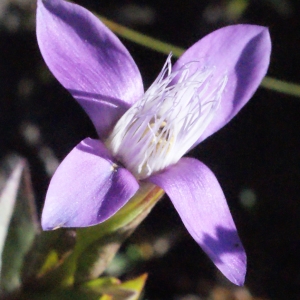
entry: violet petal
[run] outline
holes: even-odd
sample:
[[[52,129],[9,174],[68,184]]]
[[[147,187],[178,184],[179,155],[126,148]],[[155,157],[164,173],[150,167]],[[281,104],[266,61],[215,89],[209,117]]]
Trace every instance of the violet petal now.
[[[46,63],[51,71],[61,84],[66,88],[83,107],[89,115],[95,126],[101,138],[105,138],[119,117],[136,101],[143,95],[143,86],[140,73],[134,61],[127,50],[117,37],[96,17],[86,9],[78,5],[59,0],[38,0],[37,17],[37,37],[40,50]]]
[[[267,71],[269,63],[271,50],[271,43],[268,29],[264,27],[253,25],[234,25],[219,29],[206,36],[189,48],[178,60],[174,66],[173,70],[176,71],[184,65],[191,62],[197,62],[190,65],[189,71],[191,75],[196,69],[201,70],[201,69],[214,68],[209,88],[214,89],[218,83],[222,82],[222,78],[226,73],[229,79],[223,92],[222,99],[213,119],[199,138],[195,145],[196,145],[228,123],[248,101],[256,90]]]
[[[77,145],[67,156],[60,165],[52,178],[46,197],[42,215],[42,226],[44,230],[53,229],[59,227],[84,227],[101,223],[116,213],[135,193],[139,187],[138,183],[128,170],[114,165],[114,161],[111,155],[102,142],[88,138]]]
[[[147,179],[162,188],[167,193],[179,214],[184,224],[191,235],[212,260],[219,269],[229,280],[238,285],[243,285],[246,271],[246,256],[225,198],[221,188],[215,176],[210,169],[198,160],[190,158],[182,158],[177,164],[173,165],[161,172]]]

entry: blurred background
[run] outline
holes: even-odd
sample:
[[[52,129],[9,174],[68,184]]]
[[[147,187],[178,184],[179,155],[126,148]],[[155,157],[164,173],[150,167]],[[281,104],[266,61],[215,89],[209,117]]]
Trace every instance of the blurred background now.
[[[202,300],[300,299],[300,183],[300,99],[260,88],[249,103],[230,124],[208,139],[189,154],[201,160],[213,170],[223,188],[248,256],[248,270],[245,288],[234,287],[223,277],[188,234],[170,201],[165,197],[154,209],[142,225],[124,245],[108,269],[108,273],[125,279],[144,272],[149,273],[144,299]],[[29,162],[38,209],[41,210],[49,181],[58,164],[74,146],[87,136],[97,137],[92,124],[81,108],[60,85],[47,69],[39,52],[35,35],[35,16],[36,2],[32,0],[0,0],[0,165],[3,169],[8,156],[16,154],[26,157]],[[245,23],[257,24],[269,27],[273,44],[271,63],[268,75],[300,84],[300,0],[184,0],[144,0],[126,1],[76,0],[75,2],[114,21],[164,41],[186,48],[211,31],[228,24]],[[150,85],[162,68],[167,56],[150,50],[126,40],[122,40],[131,53],[141,71],[146,89]]]

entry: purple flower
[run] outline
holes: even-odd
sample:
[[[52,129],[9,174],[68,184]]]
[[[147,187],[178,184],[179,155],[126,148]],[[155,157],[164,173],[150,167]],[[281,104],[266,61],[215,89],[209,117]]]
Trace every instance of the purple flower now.
[[[58,168],[51,181],[47,194],[42,216],[42,225],[45,230],[61,227],[82,227],[94,225],[104,221],[116,213],[137,191],[141,182],[151,182],[164,189],[170,198],[190,234],[229,280],[239,285],[243,284],[246,270],[246,256],[221,188],[216,178],[210,169],[198,160],[191,158],[181,158],[184,154],[229,122],[252,96],[267,71],[271,48],[269,33],[266,28],[252,25],[237,25],[225,27],[206,36],[191,47],[181,56],[172,68],[170,55],[161,72],[150,88],[144,92],[141,76],[135,62],[119,39],[93,15],[83,7],[60,0],[38,0],[37,19],[37,36],[40,49],[46,63],[56,78],[74,97],[90,117],[99,135],[99,140],[85,139],[71,151]]]

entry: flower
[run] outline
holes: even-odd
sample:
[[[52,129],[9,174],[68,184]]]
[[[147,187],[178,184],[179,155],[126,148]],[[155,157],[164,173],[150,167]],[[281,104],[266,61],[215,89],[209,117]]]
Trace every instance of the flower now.
[[[40,49],[46,64],[57,79],[74,97],[90,117],[99,135],[99,140],[87,138],[78,144],[61,163],[51,181],[47,194],[42,216],[42,225],[45,230],[61,227],[83,227],[101,223],[113,215],[138,191],[140,182],[149,181],[165,190],[190,234],[228,279],[239,285],[243,283],[246,270],[246,256],[221,188],[216,178],[207,166],[194,158],[181,158],[187,152],[229,122],[250,98],[258,87],[268,68],[271,46],[268,30],[264,27],[252,25],[237,25],[225,27],[208,35],[196,43],[183,54],[172,68],[170,55],[158,78],[144,94],[141,76],[133,59],[118,38],[93,15],[83,7],[60,0],[38,0],[37,19],[37,36]]]

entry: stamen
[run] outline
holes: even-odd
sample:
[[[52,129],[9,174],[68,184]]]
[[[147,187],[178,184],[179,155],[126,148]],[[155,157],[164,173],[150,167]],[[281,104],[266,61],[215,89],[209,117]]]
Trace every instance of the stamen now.
[[[139,179],[143,179],[160,170],[176,162],[194,145],[211,121],[219,105],[228,80],[227,73],[220,77],[215,75],[216,67],[208,67],[191,72],[199,63],[194,61],[186,64],[178,70],[172,72],[171,61],[171,55],[169,55],[163,68],[157,78],[144,95],[142,99],[133,105],[122,117],[116,125],[106,144],[117,158]]]

